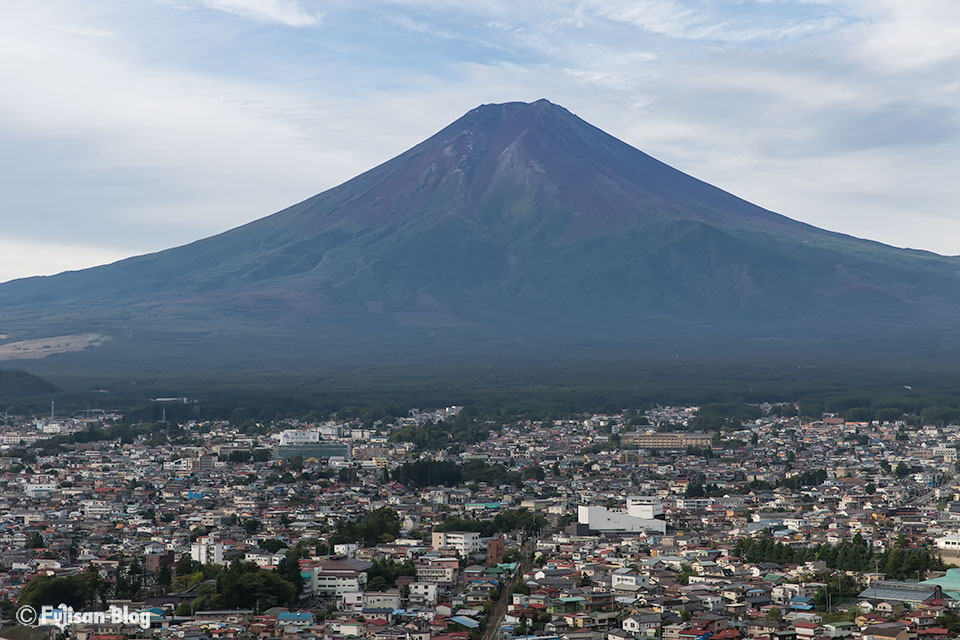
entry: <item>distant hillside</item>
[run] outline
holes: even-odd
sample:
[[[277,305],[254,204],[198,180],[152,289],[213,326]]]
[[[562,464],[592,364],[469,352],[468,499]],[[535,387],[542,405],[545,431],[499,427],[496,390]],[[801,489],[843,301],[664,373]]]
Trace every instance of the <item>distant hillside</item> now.
[[[61,389],[44,379],[21,370],[0,370],[0,398],[19,398],[45,394],[57,393]]]
[[[175,374],[189,369],[218,379],[226,372],[323,368],[330,371],[375,371],[390,364],[403,376],[416,376],[421,367],[454,363],[464,374],[507,357],[542,368],[625,358],[717,357],[748,362],[752,357],[859,359],[885,354],[898,361],[951,357],[958,352],[957,319],[960,315],[960,259],[903,250],[812,227],[761,208],[670,167],[594,127],[559,106],[542,101],[479,106],[411,150],[343,184],[266,218],[188,245],[87,270],[0,284],[0,329],[19,344],[37,345],[36,354],[52,353],[32,370],[79,375]],[[58,353],[47,346],[66,340],[74,350]]]

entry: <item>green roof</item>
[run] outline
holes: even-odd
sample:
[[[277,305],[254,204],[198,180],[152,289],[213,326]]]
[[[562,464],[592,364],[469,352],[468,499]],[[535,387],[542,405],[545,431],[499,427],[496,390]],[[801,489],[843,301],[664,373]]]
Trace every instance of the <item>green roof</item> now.
[[[946,575],[936,578],[924,581],[919,584],[939,585],[945,591],[960,591],[960,569],[956,568],[947,569]]]

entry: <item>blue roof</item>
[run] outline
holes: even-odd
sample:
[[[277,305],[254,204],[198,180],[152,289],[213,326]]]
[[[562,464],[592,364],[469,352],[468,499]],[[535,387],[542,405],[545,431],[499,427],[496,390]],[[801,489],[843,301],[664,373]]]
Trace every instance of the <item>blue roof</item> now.
[[[448,619],[452,622],[454,622],[470,629],[474,629],[479,628],[480,624],[477,621],[465,616],[455,616]]]
[[[277,617],[279,621],[313,622],[313,614],[309,612],[279,612]]]

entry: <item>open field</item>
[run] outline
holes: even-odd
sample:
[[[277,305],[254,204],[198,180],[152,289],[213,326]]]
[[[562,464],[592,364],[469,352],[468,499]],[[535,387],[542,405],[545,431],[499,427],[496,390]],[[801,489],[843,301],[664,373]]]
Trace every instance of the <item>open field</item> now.
[[[82,333],[16,341],[0,345],[0,360],[34,359],[46,357],[55,354],[81,351],[90,347],[98,346],[104,342],[105,337],[96,333]]]

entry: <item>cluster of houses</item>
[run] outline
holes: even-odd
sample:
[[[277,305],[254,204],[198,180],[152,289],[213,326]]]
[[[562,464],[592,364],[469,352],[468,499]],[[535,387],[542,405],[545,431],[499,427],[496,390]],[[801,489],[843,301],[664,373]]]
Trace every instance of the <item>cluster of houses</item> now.
[[[844,637],[891,640],[955,637],[949,622],[960,600],[960,577],[950,569],[922,571],[911,581],[889,579],[880,567],[853,573],[822,562],[751,562],[736,551],[738,540],[762,536],[789,549],[841,544],[856,537],[878,555],[897,545],[936,552],[948,566],[960,553],[960,488],[953,484],[958,426],[905,427],[902,423],[850,422],[829,414],[814,422],[768,415],[716,433],[688,427],[698,414],[695,407],[662,407],[647,412],[490,422],[486,439],[430,449],[396,436],[415,427],[457,417],[460,406],[374,422],[340,421],[234,425],[223,421],[182,424],[175,438],[153,433],[111,439],[61,438],[58,452],[44,455],[44,442],[51,437],[86,433],[92,424],[120,422],[118,414],[42,420],[10,417],[0,429],[0,599],[15,603],[26,585],[41,576],[66,576],[92,569],[116,589],[107,600],[151,613],[150,630],[107,625],[75,629],[79,640],[114,640],[121,635],[191,638],[369,638],[380,640],[552,639],[791,640]],[[238,559],[275,571],[295,548],[303,585],[298,601],[283,607],[212,611],[190,609],[199,591],[177,588],[177,566],[185,557],[201,565],[226,565]],[[455,485],[403,485],[393,477],[398,466],[417,461],[483,465],[487,475]],[[383,508],[396,514],[397,527],[371,544],[343,538],[345,526]],[[536,517],[517,530],[494,525],[519,512]],[[383,563],[405,570],[384,579]]]

